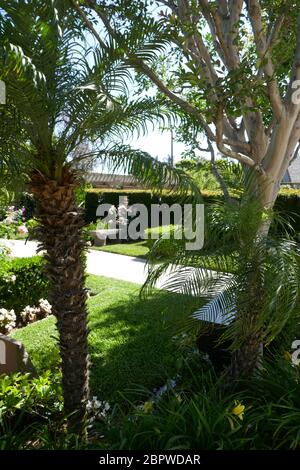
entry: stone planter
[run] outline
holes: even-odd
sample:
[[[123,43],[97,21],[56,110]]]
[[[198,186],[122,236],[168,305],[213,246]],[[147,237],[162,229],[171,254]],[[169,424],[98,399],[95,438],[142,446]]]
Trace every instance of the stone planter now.
[[[0,374],[10,374],[19,372],[24,373],[29,373],[35,376],[35,370],[26,351],[24,347],[21,343],[16,341],[5,335],[0,334]]]
[[[94,246],[105,246],[106,244],[107,238],[112,237],[110,236],[115,236],[117,235],[119,230],[117,229],[97,229],[99,230],[90,231],[91,236],[93,236],[94,240]]]

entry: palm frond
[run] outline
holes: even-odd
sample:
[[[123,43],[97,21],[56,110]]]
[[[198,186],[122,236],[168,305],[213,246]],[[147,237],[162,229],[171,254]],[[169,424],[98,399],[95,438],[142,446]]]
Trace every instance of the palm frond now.
[[[208,303],[192,314],[192,318],[198,320],[214,323],[227,325],[234,321],[236,313],[235,288],[234,284],[230,285],[214,297]]]
[[[117,145],[103,150],[100,157],[103,162],[107,164],[112,172],[119,171],[135,176],[145,185],[151,186],[160,190],[166,188],[170,191],[175,191],[178,195],[179,200],[192,196],[195,202],[202,203],[202,198],[201,193],[193,180],[182,171],[168,164],[159,161],[151,157],[148,153],[137,149],[133,149],[129,146],[125,145]]]

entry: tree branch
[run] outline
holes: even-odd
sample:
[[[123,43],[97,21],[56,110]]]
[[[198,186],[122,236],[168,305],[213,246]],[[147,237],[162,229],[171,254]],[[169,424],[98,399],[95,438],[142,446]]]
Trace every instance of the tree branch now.
[[[289,87],[285,101],[288,113],[291,118],[297,118],[300,111],[300,103],[293,99],[293,95],[295,92],[295,85],[300,79],[300,15],[299,13],[298,20],[297,42],[295,56],[293,66]]]
[[[209,140],[207,140],[208,148],[209,153],[210,151],[211,159],[211,169],[212,173],[216,179],[220,186],[224,196],[225,202],[226,200],[229,204],[232,200],[230,196],[228,189],[224,180],[220,174],[216,165],[215,156],[215,152],[213,146]]]
[[[85,14],[83,10],[81,9],[76,0],[70,0],[71,4],[73,5],[75,9],[81,17],[84,22],[90,31],[94,36],[102,47],[107,50],[107,46],[98,33],[91,22]]]
[[[140,59],[134,57],[126,59],[126,62],[139,70],[143,71],[164,95],[166,96],[173,102],[179,106],[186,112],[196,117],[206,134],[211,140],[215,141],[216,138],[212,130],[211,130],[204,117],[199,110],[188,102],[173,93],[159,78],[151,68]]]
[[[223,139],[224,129],[223,130],[224,125],[223,118],[223,110],[219,109],[215,122],[216,130],[216,143],[218,148],[220,152],[226,156],[236,160],[246,165],[259,168],[259,167],[253,159],[240,153],[234,151],[225,147]]]
[[[263,70],[266,77],[269,97],[273,112],[278,121],[281,119],[283,110],[283,105],[280,94],[278,84],[274,77],[274,69],[270,52],[270,44],[268,44],[264,30],[262,19],[262,14],[259,0],[247,0],[249,18],[251,23],[258,56],[260,58]],[[282,24],[282,19],[274,26],[273,33],[269,41],[273,41]]]

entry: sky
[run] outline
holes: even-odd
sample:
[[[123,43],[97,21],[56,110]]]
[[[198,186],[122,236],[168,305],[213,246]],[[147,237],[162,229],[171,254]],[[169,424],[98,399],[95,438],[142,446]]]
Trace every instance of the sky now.
[[[153,158],[157,158],[161,161],[167,161],[171,153],[171,132],[167,130],[161,131],[158,125],[153,129],[152,124],[149,124],[148,130],[148,134],[144,136],[134,137],[123,142],[125,144],[129,144],[133,148],[142,150],[148,152]],[[173,143],[174,163],[180,161],[182,152],[186,150],[185,144],[178,142],[177,143],[174,138]],[[95,38],[90,33],[86,33],[86,41],[87,45],[93,47],[97,45]],[[156,87],[147,91],[147,95],[151,94],[155,95]],[[99,31],[101,34],[101,27]],[[206,157],[205,153],[203,157]]]
[[[152,126],[149,127],[148,135],[130,139],[127,143],[131,145],[132,147],[140,149],[149,153],[154,158],[158,157],[159,161],[165,161],[170,156],[171,152],[171,131],[165,131],[161,132],[157,126],[153,131]],[[184,144],[179,142],[174,141],[173,145],[174,151],[174,161],[175,163],[180,160],[181,154],[186,148]]]

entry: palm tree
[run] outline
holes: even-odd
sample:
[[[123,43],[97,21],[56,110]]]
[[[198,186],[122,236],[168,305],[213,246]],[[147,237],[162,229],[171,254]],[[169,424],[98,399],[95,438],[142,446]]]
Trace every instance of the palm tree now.
[[[253,198],[253,172],[240,170],[240,190],[237,197],[215,201],[206,206],[205,244],[202,251],[186,251],[184,241],[177,242],[176,256],[159,265],[151,261],[150,273],[143,290],[146,295],[162,275],[166,276],[163,286],[172,293],[176,292],[201,298],[201,305],[187,324],[194,329],[200,321],[206,330],[207,322],[226,324],[219,342],[230,344],[231,356],[230,377],[241,378],[251,378],[260,363],[264,345],[269,345],[281,334],[299,323],[300,275],[300,247],[291,237],[291,227],[280,215],[270,211],[262,212],[257,199]],[[265,224],[269,225],[274,222],[267,235],[257,236],[258,228]],[[155,254],[163,240],[159,239],[153,247],[152,257],[155,261]],[[203,307],[203,298],[207,299]]]
[[[39,249],[45,251],[45,272],[50,284],[50,300],[57,323],[61,361],[63,391],[65,411],[70,416],[69,424],[72,429],[80,430],[84,422],[89,391],[89,370],[88,337],[84,258],[85,243],[81,233],[84,224],[81,212],[76,205],[74,191],[80,182],[80,173],[74,169],[79,163],[79,159],[98,157],[103,160],[110,159],[112,166],[125,169],[143,180],[160,185],[171,181],[184,190],[191,189],[190,181],[183,173],[153,160],[148,154],[134,150],[122,144],[122,138],[133,130],[144,131],[149,120],[154,122],[161,114],[157,103],[149,98],[134,102],[128,100],[126,83],[130,76],[110,44],[96,51],[83,47],[85,39],[82,26],[74,16],[66,2],[52,0],[48,2],[36,0],[36,2],[0,0],[1,21],[0,34],[2,41],[0,78],[6,82],[8,105],[18,110],[19,126],[25,138],[19,139],[9,138],[6,154],[11,161],[16,158],[26,162],[30,190],[36,197],[37,209]],[[1,126],[2,137],[8,139],[5,126]],[[86,154],[77,150],[88,149]]]

